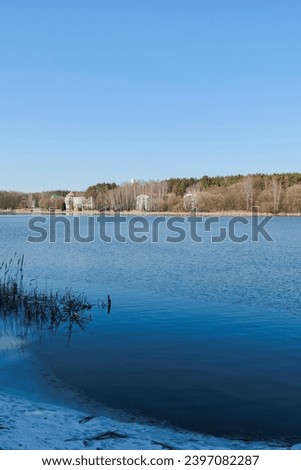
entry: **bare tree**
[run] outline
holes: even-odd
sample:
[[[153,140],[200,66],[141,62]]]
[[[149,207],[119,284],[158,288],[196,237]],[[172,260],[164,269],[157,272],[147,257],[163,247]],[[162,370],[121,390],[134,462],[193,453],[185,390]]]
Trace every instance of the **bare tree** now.
[[[247,211],[251,210],[251,209],[253,205],[253,190],[254,192],[253,183],[253,179],[252,175],[247,175],[243,180],[243,185],[246,201],[246,209]]]
[[[298,185],[294,185],[287,189],[286,196],[286,208],[287,212],[292,213],[300,213],[301,211],[301,184],[296,184]]]
[[[274,213],[278,213],[279,211],[281,196],[282,191],[282,187],[281,182],[276,179],[276,177],[273,177],[272,180],[272,185],[273,205],[273,211]]]

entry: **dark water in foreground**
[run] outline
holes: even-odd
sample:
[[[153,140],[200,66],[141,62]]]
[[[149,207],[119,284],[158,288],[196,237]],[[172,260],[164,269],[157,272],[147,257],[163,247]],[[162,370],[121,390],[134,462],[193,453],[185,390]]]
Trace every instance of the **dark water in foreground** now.
[[[92,300],[105,299],[108,293],[113,298],[110,315],[104,310],[93,309],[93,319],[87,326],[86,333],[75,331],[69,345],[66,330],[56,336],[45,335],[39,355],[62,381],[75,387],[103,403],[199,432],[225,436],[257,439],[261,437],[290,440],[301,439],[301,268],[300,219],[276,219],[271,222],[270,231],[274,239],[272,243],[267,242],[236,244],[228,240],[220,244],[205,243],[197,244],[187,240],[180,244],[134,244],[102,243],[98,240],[90,244],[60,243],[27,244],[25,240],[28,232],[25,217],[1,217],[2,256],[16,249],[26,255],[29,276],[36,275],[40,284],[57,287],[70,286],[79,291],[85,291]]]
[[[110,315],[99,313],[88,327],[86,335],[75,334],[68,349],[66,335],[49,339],[44,344],[42,354],[44,359],[62,380],[84,391],[90,396],[110,405],[169,422],[185,428],[215,435],[249,437],[291,438],[300,435],[301,350],[300,337],[301,322],[299,318],[290,323],[271,311],[235,308],[222,308],[190,301],[182,302],[167,301],[135,295],[133,299],[116,296]]]

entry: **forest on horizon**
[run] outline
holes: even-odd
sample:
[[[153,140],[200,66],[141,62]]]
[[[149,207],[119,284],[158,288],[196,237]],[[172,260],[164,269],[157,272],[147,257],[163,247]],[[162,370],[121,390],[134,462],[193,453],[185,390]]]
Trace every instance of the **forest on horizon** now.
[[[250,211],[253,206],[258,207],[259,212],[278,213],[301,213],[301,173],[259,174],[220,176],[203,176],[199,178],[174,178],[158,181],[133,181],[120,184],[103,182],[88,187],[85,192],[86,197],[93,197],[94,206],[98,211],[109,210],[131,211],[137,208],[137,196],[145,195],[148,202],[145,210],[161,212],[180,212],[194,210],[202,212],[231,211]],[[64,211],[64,199],[70,190],[59,190],[28,193],[13,191],[6,191],[0,190],[0,210],[9,210],[39,208],[45,211],[52,207]]]

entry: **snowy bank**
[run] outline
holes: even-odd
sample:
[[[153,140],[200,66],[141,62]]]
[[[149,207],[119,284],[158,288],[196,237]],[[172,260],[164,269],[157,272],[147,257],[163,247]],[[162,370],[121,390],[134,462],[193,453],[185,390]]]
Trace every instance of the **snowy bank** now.
[[[263,442],[248,442],[218,438],[147,424],[123,422],[105,416],[89,416],[85,413],[68,408],[47,403],[38,403],[22,397],[0,394],[0,449],[5,450],[27,449],[42,450],[75,450],[148,449],[238,449],[276,449],[276,445]]]

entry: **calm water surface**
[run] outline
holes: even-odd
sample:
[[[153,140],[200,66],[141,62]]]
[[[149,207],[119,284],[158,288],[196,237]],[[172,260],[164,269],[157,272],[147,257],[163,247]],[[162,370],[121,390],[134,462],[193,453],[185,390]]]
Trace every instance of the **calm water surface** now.
[[[85,291],[93,301],[105,300],[108,293],[112,298],[112,308],[109,316],[105,310],[95,308],[86,332],[74,331],[70,345],[65,331],[55,336],[45,336],[39,355],[60,379],[103,403],[199,432],[234,437],[286,439],[292,441],[301,437],[301,240],[300,236],[301,218],[274,218],[269,225],[269,232],[274,241],[268,242],[262,239],[257,243],[236,243],[226,240],[222,243],[211,243],[209,234],[202,244],[186,240],[178,245],[164,242],[164,226],[160,230],[161,241],[157,243],[104,243],[97,238],[93,243],[63,243],[60,230],[57,243],[28,243],[28,216],[2,216],[0,220],[0,253],[6,260],[16,251],[25,255],[28,280],[35,278],[41,287],[63,288],[68,286],[79,292]],[[81,218],[81,229],[85,233],[87,218]],[[229,219],[221,218],[221,225],[225,226]]]

